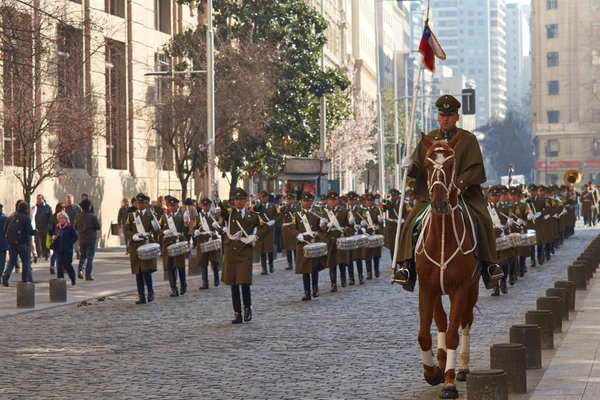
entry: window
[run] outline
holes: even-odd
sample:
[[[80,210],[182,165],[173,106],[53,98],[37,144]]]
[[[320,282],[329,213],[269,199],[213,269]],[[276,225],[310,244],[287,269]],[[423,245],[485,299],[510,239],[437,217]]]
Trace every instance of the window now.
[[[105,0],[105,12],[118,17],[124,18],[125,16],[125,0]]]
[[[548,123],[551,124],[559,123],[559,111],[553,110],[547,112],[548,119]]]
[[[126,84],[125,43],[107,39],[105,60],[106,98],[106,137],[107,159],[107,167],[113,169],[127,169],[126,114]]]
[[[559,64],[559,53],[557,52],[548,52],[547,55],[547,66],[550,67],[558,66]]]
[[[546,157],[557,157],[559,152],[559,144],[558,140],[548,140],[546,143]]]
[[[553,81],[548,81],[548,94],[551,95],[558,95],[559,93],[559,81],[555,80]]]
[[[83,31],[63,24],[57,27],[57,88],[58,96],[63,99],[74,98],[80,98],[84,95],[83,66]],[[82,150],[65,157],[61,157],[60,161],[61,165],[67,168],[77,168],[81,169],[86,168],[86,161],[88,158],[88,147],[82,144]],[[63,127],[56,133],[61,137],[75,137],[67,133],[68,127]],[[68,109],[70,102],[65,100],[66,109]]]
[[[547,10],[557,9],[558,7],[558,0],[548,0],[546,1],[547,5]]]
[[[24,166],[25,158],[23,144],[29,135],[22,128],[30,123],[29,113],[33,110],[33,65],[32,19],[30,15],[5,8],[1,12],[3,37],[7,38],[2,41],[2,77],[4,145],[4,165]]]
[[[592,50],[592,64],[595,65],[600,65],[600,51],[596,50]]]
[[[171,0],[155,0],[155,29],[167,34],[171,34],[171,11],[170,4]]]
[[[72,2],[79,3],[77,4],[82,4],[82,0],[69,0]]]
[[[546,25],[547,35],[547,39],[556,38],[558,37],[558,24],[548,24],[550,25]]]

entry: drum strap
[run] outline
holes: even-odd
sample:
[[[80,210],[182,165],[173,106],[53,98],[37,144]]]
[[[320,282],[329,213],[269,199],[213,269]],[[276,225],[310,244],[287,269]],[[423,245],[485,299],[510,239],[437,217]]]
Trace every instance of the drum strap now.
[[[179,236],[176,226],[172,217],[172,215],[168,215],[167,218],[167,222],[170,232],[171,230],[172,236]]]
[[[341,228],[338,220],[334,213],[329,209],[326,210],[326,211],[330,221],[333,223],[333,228],[341,231],[342,230]]]
[[[134,222],[136,226],[137,233],[141,235],[145,235],[147,234],[143,225],[143,224],[139,215],[135,215]]]
[[[370,228],[375,230],[375,229],[371,215],[369,209],[368,208],[366,214],[367,218],[367,221]]]
[[[314,237],[315,235],[311,228],[307,218],[307,214],[303,213],[298,213],[300,216],[306,232],[305,231],[306,234]]]
[[[502,225],[498,216],[495,209],[488,203],[487,207],[493,223],[494,227],[500,228],[503,226]]]
[[[201,223],[201,230],[207,233],[211,233],[210,230],[210,228],[206,219],[203,214],[199,214],[200,221]]]

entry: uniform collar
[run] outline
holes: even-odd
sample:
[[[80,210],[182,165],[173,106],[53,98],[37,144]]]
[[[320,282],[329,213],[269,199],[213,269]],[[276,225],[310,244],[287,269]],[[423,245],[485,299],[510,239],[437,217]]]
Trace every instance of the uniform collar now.
[[[447,132],[443,132],[440,128],[438,131],[438,137],[436,137],[437,140],[441,139],[448,140],[452,139],[452,138],[458,130],[458,129],[456,126],[455,128]]]

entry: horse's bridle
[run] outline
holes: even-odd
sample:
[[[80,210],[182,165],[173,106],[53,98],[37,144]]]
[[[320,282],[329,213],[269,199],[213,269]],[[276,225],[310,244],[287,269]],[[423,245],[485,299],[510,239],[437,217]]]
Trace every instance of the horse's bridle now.
[[[432,154],[434,154],[440,151],[444,151],[448,150],[452,153],[441,160],[435,159],[435,160],[430,157],[426,159],[432,163],[434,170],[430,178],[428,175],[428,186],[429,196],[431,200],[433,190],[436,185],[440,185],[446,193],[446,201],[449,203],[451,191],[455,188],[457,188],[455,184],[455,169],[453,164],[452,169],[452,174],[449,184],[447,181],[446,173],[443,168],[444,164],[455,157],[455,153],[454,149],[446,149],[442,147],[437,147]],[[448,213],[454,211],[449,205]],[[443,181],[439,178],[441,173]],[[432,179],[435,179],[432,184]]]

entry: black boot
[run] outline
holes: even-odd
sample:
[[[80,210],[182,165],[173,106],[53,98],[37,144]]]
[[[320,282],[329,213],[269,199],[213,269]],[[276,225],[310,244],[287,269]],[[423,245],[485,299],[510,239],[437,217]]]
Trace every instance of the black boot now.
[[[312,299],[311,296],[311,292],[309,291],[305,291],[305,295],[303,296],[301,300],[304,301],[308,301]]]
[[[288,270],[292,270],[293,268],[292,263],[290,262],[288,262],[288,266],[284,269]]]
[[[217,262],[216,264],[212,264],[212,266],[214,277],[214,286],[217,287],[218,287],[220,283],[219,274],[219,265]]]
[[[500,291],[498,283],[494,288],[494,290],[492,294],[490,295],[496,297],[500,295]]]
[[[235,311],[234,319],[230,322],[233,324],[241,324],[243,322],[242,317],[242,316],[241,312],[237,311],[236,313]]]
[[[147,303],[145,295],[145,293],[140,293],[142,294],[138,294],[139,298],[139,299],[134,303],[138,305],[142,304],[146,304]]]
[[[184,296],[187,291],[187,284],[186,280],[185,269],[183,268],[178,268],[178,272],[180,280],[180,294]]]
[[[252,320],[252,307],[250,306],[244,306],[244,314],[243,318],[245,322],[248,322]]]
[[[169,279],[169,283],[171,288],[171,292],[170,297],[175,297],[179,296],[179,293],[177,288],[176,277],[174,269],[169,269],[168,268],[167,273]]]
[[[55,268],[54,266],[50,266],[50,273],[51,275],[55,275],[56,271],[55,273]]]
[[[288,267],[287,265],[286,270],[292,270],[293,268],[293,251],[291,250],[287,250],[286,253]]]
[[[312,287],[313,293],[312,291],[312,296],[315,298],[319,297],[319,291],[318,286],[314,286]]]
[[[270,273],[274,273],[274,256],[273,252],[269,252],[271,253],[268,253],[269,271]]]
[[[152,280],[152,271],[145,271],[143,274],[144,279],[148,293],[147,300],[150,304],[154,299],[154,292]]]
[[[146,304],[146,300],[145,291],[144,281],[142,273],[137,273],[136,276],[136,283],[138,291],[138,295],[139,299],[134,303],[136,304]]]
[[[505,279],[501,281],[501,291],[503,294],[507,294],[507,286],[506,281]]]
[[[375,276],[376,278],[380,277],[379,262],[380,261],[379,257],[374,257],[374,270]],[[415,280],[416,283],[416,269],[414,274]]]
[[[364,276],[363,274],[359,274],[359,282],[360,284],[364,284],[365,282]]]
[[[372,280],[373,279],[372,268],[372,262],[373,261],[370,260],[366,261],[367,277],[366,279],[368,280]]]
[[[355,285],[355,281],[354,270],[353,261],[351,261],[351,262],[348,266],[348,285],[351,286]]]
[[[330,292],[336,292],[338,291],[337,286],[334,282],[333,284],[332,282]]]
[[[509,284],[513,287],[516,281],[516,261],[511,261],[509,269]]]
[[[339,265],[340,271],[340,277],[341,287],[345,287],[347,286],[346,271],[346,266],[345,264],[341,264]]]
[[[172,293],[171,291],[170,297],[178,297],[179,295],[179,293],[177,287],[173,288],[172,289]]]
[[[261,262],[262,270],[261,275],[268,275],[267,268],[267,266],[266,253],[261,253],[260,258],[261,256]]]
[[[412,259],[404,261],[403,267],[395,271],[395,282],[401,284],[404,289],[409,292],[413,292],[415,287],[416,281],[416,266]]]

